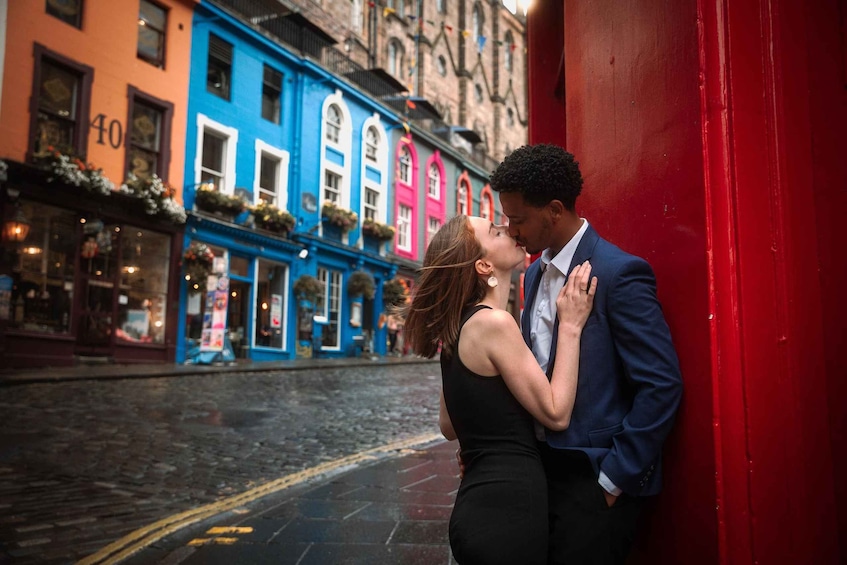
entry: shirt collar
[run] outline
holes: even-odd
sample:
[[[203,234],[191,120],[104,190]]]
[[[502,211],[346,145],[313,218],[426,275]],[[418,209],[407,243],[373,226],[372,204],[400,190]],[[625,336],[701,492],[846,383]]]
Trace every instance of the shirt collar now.
[[[563,274],[567,275],[576,250],[589,225],[587,220],[581,218],[582,222],[581,227],[555,257],[551,257],[551,253],[549,248],[544,250],[540,258],[542,262],[542,271],[546,271],[547,267],[551,264],[559,271]]]

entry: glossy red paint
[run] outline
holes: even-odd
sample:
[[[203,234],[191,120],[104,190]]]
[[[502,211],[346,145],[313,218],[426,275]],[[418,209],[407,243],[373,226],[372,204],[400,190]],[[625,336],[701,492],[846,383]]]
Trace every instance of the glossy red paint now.
[[[845,536],[845,488],[847,418],[840,404],[847,395],[847,360],[838,350],[845,339],[847,231],[836,229],[847,205],[847,92],[847,53],[845,47],[847,8],[843,0],[752,0],[748,2],[693,0],[670,2],[597,0],[564,3],[564,40],[565,117],[548,95],[553,73],[550,57],[561,51],[562,26],[554,26],[559,2],[538,3],[528,20],[531,142],[563,143],[581,162],[586,185],[578,209],[604,237],[649,260],[657,274],[659,292],[681,359],[686,391],[677,427],[666,448],[666,491],[652,503],[633,561],[645,563],[838,563],[847,551],[838,544]]]

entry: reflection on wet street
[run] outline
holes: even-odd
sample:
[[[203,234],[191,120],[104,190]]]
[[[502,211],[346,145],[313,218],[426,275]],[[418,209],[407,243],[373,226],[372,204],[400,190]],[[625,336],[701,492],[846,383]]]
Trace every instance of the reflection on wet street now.
[[[239,492],[287,474],[397,440],[437,430],[439,376],[437,363],[254,374],[229,374],[124,380],[84,381],[0,387],[0,408],[4,421],[0,436],[0,538],[4,543],[0,556],[22,563],[64,562],[92,553],[125,534],[162,517]]]

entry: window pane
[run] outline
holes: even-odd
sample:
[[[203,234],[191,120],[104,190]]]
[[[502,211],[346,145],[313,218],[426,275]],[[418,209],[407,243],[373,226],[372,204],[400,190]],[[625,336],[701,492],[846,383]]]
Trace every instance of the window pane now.
[[[286,283],[286,266],[275,264],[259,260],[256,299],[256,345],[281,349],[284,342],[284,325],[283,316],[285,311]]]
[[[249,277],[248,271],[250,262],[248,258],[235,255],[230,255],[229,262],[229,274],[244,277]]]
[[[227,100],[230,98],[230,82],[232,59],[232,45],[213,35],[210,35],[207,77],[207,90]]]
[[[282,87],[282,74],[275,70],[265,66],[264,69],[262,99],[262,117],[275,123],[280,123],[280,102]]]
[[[203,144],[202,167],[218,173],[222,175],[223,168],[225,145],[225,140],[207,131],[204,134]]]
[[[116,330],[116,337],[124,341],[142,343],[164,343],[164,333],[166,325],[167,293],[170,259],[170,236],[131,226],[124,226],[121,232],[121,253],[120,288],[118,298],[118,326]]]
[[[164,53],[166,22],[166,11],[160,7],[145,0],[141,0],[138,27],[138,38],[137,53],[138,57],[149,62],[154,65],[160,67],[164,66]]]
[[[44,205],[22,201],[22,211],[31,223],[29,232],[25,241],[19,244],[3,241],[3,253],[13,258],[15,267],[12,272],[13,286],[9,314],[10,327],[48,333],[68,333],[70,326],[76,244],[76,234],[77,218],[70,212]]]
[[[82,4],[82,0],[46,0],[46,12],[51,15],[77,28],[81,28]]]

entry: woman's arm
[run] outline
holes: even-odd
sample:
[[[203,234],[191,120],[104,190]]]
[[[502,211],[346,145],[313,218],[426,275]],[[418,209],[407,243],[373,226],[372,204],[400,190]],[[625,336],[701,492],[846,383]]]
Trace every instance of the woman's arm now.
[[[440,395],[440,404],[439,423],[440,429],[445,438],[451,441],[457,439],[457,436],[455,432],[448,412],[446,406],[443,389]]]
[[[487,354],[514,396],[542,425],[554,430],[562,430],[568,427],[575,399],[579,365],[579,349],[581,332],[591,310],[597,283],[596,277],[590,281],[590,265],[584,264],[575,268],[556,300],[559,317],[556,361],[550,381],[541,369],[529,348],[527,347],[513,318],[506,311],[491,311],[489,317],[493,319],[485,339],[481,341]]]

